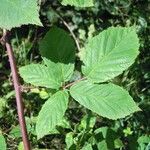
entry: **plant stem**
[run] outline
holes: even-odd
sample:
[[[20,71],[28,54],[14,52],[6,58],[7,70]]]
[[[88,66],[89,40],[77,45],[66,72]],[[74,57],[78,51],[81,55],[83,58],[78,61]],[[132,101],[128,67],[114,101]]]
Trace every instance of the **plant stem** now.
[[[16,62],[15,64],[15,59],[12,47],[9,40],[8,35],[9,33],[6,31],[4,31],[3,34],[2,41],[1,41],[6,48],[9,59],[11,71],[12,73],[13,82],[16,95],[16,99],[17,109],[19,121],[20,126],[21,130],[23,143],[24,145],[24,149],[26,150],[30,150],[30,144],[28,138],[27,130],[25,120],[24,114],[23,103],[21,94],[21,90],[20,86],[19,79],[17,71]]]
[[[86,79],[86,77],[84,77],[80,79],[68,84],[63,87],[63,89],[64,89],[68,88],[77,83]]]
[[[63,19],[62,15],[58,13],[54,8],[53,11],[55,11],[55,12],[61,20],[62,22],[66,27],[69,31],[76,44],[78,51],[82,50],[81,49],[79,42],[76,36],[73,31],[70,27],[68,23]]]
[[[81,49],[80,45],[79,44],[78,40],[75,35],[74,33],[66,21],[60,16],[60,20],[61,19],[63,23],[67,28],[71,34],[76,44],[78,51],[82,50]]]

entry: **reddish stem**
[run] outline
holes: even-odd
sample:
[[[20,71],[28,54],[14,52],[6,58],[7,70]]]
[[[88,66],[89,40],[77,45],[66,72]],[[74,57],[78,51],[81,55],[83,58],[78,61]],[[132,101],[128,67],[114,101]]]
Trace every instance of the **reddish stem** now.
[[[17,109],[19,121],[20,126],[21,130],[23,143],[24,145],[24,149],[26,150],[30,150],[30,144],[28,138],[27,130],[25,121],[24,112],[23,103],[21,94],[21,90],[20,86],[19,79],[17,71],[16,63],[15,62],[15,58],[14,56],[12,47],[8,38],[8,32],[6,32],[4,31],[3,35],[2,40],[1,42],[5,45],[9,59],[12,75],[14,87],[16,95],[16,99]]]
[[[63,87],[63,89],[64,89],[68,88],[77,83],[86,79],[86,77],[84,77],[80,79],[68,84]]]

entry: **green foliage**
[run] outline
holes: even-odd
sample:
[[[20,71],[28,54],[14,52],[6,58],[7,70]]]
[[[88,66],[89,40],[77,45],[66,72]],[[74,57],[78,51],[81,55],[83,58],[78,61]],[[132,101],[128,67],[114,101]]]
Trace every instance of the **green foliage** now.
[[[150,136],[146,135],[142,135],[144,136],[139,137],[137,141],[139,143],[140,149],[140,150],[144,150],[146,146],[146,150],[148,150],[150,147]]]
[[[66,144],[66,148],[68,149],[74,144],[73,133],[71,132],[69,132],[66,136],[65,140]]]
[[[93,150],[91,144],[88,144],[84,146],[81,150]]]
[[[47,93],[44,89],[40,91],[39,94],[40,98],[42,99],[46,99],[50,96],[49,93]]]
[[[93,0],[87,0],[89,1],[85,0],[62,0],[61,4],[62,3],[64,5],[70,5],[78,7],[89,7],[94,6]]]
[[[131,128],[127,127],[127,128],[123,130],[123,131],[125,135],[126,138],[128,135],[132,135],[133,131],[131,131]]]
[[[71,93],[71,95],[74,99],[87,108],[95,112],[101,116],[106,117],[110,119],[115,119],[122,118],[134,112],[139,111],[139,108],[138,108],[133,100],[126,91],[121,88],[120,87],[110,83],[108,84],[102,84],[100,85],[91,83],[87,81],[84,81],[80,82],[71,87],[70,91]]]
[[[5,114],[3,113],[5,108],[6,108],[7,103],[5,99],[4,98],[0,98],[0,118]]]
[[[2,133],[0,133],[0,149],[2,150],[6,150],[6,142],[4,136],[3,137]],[[0,132],[1,132],[1,131],[0,130]]]
[[[80,129],[78,130],[92,129],[94,126],[96,122],[96,117],[91,115],[92,114],[87,114],[89,115],[85,115],[82,119],[80,124],[78,128]]]
[[[57,125],[62,121],[63,117],[68,105],[68,93],[65,91],[60,91],[55,94],[49,99],[46,102],[43,106],[40,112],[39,113],[36,127],[36,131],[38,138],[39,139],[43,137],[45,135],[49,134],[50,131],[54,129],[56,125]]]
[[[9,135],[13,138],[19,139],[21,136],[22,138],[21,131],[19,123],[17,126],[13,126],[10,132],[9,131]],[[32,127],[30,118],[26,117],[25,119],[26,121],[26,125],[28,134],[30,134],[32,131]]]
[[[6,0],[1,0],[0,11],[0,28],[5,29],[6,29],[10,30],[11,28],[18,27],[24,24],[31,24],[42,25],[39,18],[39,9],[37,4],[37,0],[12,0],[14,1]]]
[[[24,147],[23,142],[20,142],[18,146],[18,150],[24,150]]]
[[[43,57],[44,63],[46,65],[37,64],[33,64],[20,68],[20,74],[24,79],[27,83],[30,83],[37,86],[43,86],[48,88],[57,89],[63,85],[65,81],[71,80],[70,79],[73,73],[74,68],[74,64],[75,50],[74,42],[71,38],[66,32],[61,29],[55,27],[50,30],[43,39],[40,43],[40,50]]]
[[[11,33],[12,45],[17,61],[18,66],[28,65],[20,68],[20,73],[24,80],[27,84],[23,85],[23,96],[25,108],[25,116],[31,116],[26,120],[30,141],[33,149],[63,149],[67,150],[80,149],[111,150],[116,149],[150,150],[149,127],[149,85],[150,79],[149,68],[149,53],[150,41],[149,34],[150,30],[149,9],[149,1],[142,2],[138,0],[136,2],[129,0],[116,1],[114,0],[97,0],[93,1],[77,0],[41,0],[37,2],[41,5],[40,15],[44,28],[32,26],[33,25],[13,29]],[[1,46],[0,48],[0,91],[1,95],[0,102],[0,127],[4,134],[7,141],[7,149],[18,149],[22,149],[21,134],[16,113],[15,94],[12,86],[11,77],[8,66],[7,56]],[[6,4],[11,2],[2,0],[0,8],[0,20],[6,19],[0,23],[0,27],[7,29],[24,24],[40,24],[37,3],[23,0],[18,1],[14,0],[15,6],[22,5],[17,10],[13,7],[6,8]],[[45,133],[37,140],[38,131],[36,131],[38,114],[42,110],[46,103],[50,103],[50,98],[53,102],[53,98],[58,92],[66,93],[66,88],[71,93],[73,88],[73,94],[79,98],[75,100],[73,95],[68,99],[65,114],[65,118],[61,117],[60,122],[55,122],[54,127],[50,127],[53,122],[51,115],[56,115],[53,106],[48,107],[49,113],[43,116],[42,121],[46,122],[43,127],[46,125]],[[143,110],[133,115],[129,115],[139,109],[132,100],[134,99],[138,105]],[[100,112],[104,112],[106,107],[111,108],[105,112],[109,116],[110,120],[104,117]],[[81,48],[79,52],[75,51],[75,42],[78,42]],[[36,13],[33,12],[31,3],[35,3]],[[140,39],[140,53],[138,57],[139,40],[137,37],[137,32]],[[59,28],[51,26],[57,26],[69,31],[71,35]],[[57,102],[60,100],[63,103],[67,102],[63,98],[59,98]],[[119,111],[118,105],[117,100],[122,103]],[[81,103],[83,96],[86,100],[84,104]],[[128,102],[133,104],[133,110],[129,104],[127,109]],[[88,73],[95,68],[96,68],[92,74]],[[83,84],[83,92],[81,89],[80,84]],[[124,27],[109,27],[111,26],[126,26]],[[112,115],[114,119],[122,117],[120,119],[112,120]],[[39,130],[42,134],[42,125]],[[12,16],[7,18],[7,14]],[[87,83],[91,85],[89,89]],[[60,114],[64,117],[64,112]],[[5,16],[1,18],[4,12]],[[42,58],[39,54],[39,48]],[[102,87],[108,87],[103,90]],[[54,106],[59,104],[55,102]],[[35,87],[28,85],[33,84]],[[117,42],[117,47],[114,43]],[[58,2],[61,1],[63,5]],[[84,79],[86,81],[79,81]],[[99,103],[97,105],[93,102]],[[79,56],[80,58],[74,56]]]
[[[97,144],[98,148],[98,150],[107,150],[108,149],[107,144],[105,140],[102,141]]]
[[[45,64],[48,66],[49,70],[52,70],[55,77],[59,82],[64,82],[70,80],[71,77],[73,73],[74,67],[75,49],[75,45],[73,39],[63,30],[55,27],[51,29],[50,30],[42,40],[40,43],[40,44],[39,48],[42,56],[45,57],[44,60]],[[51,69],[55,68],[54,69],[54,70]]]
[[[120,149],[124,148],[124,147],[123,143],[119,137],[119,135],[118,135],[116,130],[108,127],[101,127],[99,128],[94,131],[94,135],[96,139],[96,144],[98,148],[98,149],[102,150],[100,149]]]
[[[58,89],[61,85],[61,84],[57,79],[55,74],[51,73],[51,69],[47,68],[49,67],[44,65],[38,64],[31,64],[20,68],[19,70],[20,74],[24,79],[27,83],[30,83],[37,86],[43,86],[49,88]]]
[[[104,82],[111,79],[120,74],[132,64],[137,56],[139,52],[138,53],[139,46],[139,42],[135,29],[132,27],[125,28],[119,27],[113,28],[115,27],[112,27],[102,32],[98,35],[93,38],[90,39],[88,43],[85,47],[85,53],[83,57],[83,61],[84,65],[82,68],[83,72],[87,78],[91,80],[96,83],[103,82]]]
[[[84,64],[83,71],[86,76],[93,81],[98,82],[102,82],[112,78],[119,74],[133,63],[135,58],[137,57],[139,45],[137,36],[135,31],[132,27],[130,28],[117,27],[115,28],[113,27],[106,30],[90,40],[88,45],[86,47],[85,55],[83,55],[83,60]],[[70,80],[73,73],[74,67],[74,43],[70,37],[66,32],[61,29],[56,28],[52,28],[45,36],[40,43],[40,51],[43,57],[44,63],[45,65],[38,64],[34,64],[30,65],[20,68],[20,74],[25,81],[32,84],[36,86],[43,86],[49,88],[57,89],[61,87],[66,88],[66,81]],[[86,81],[75,82],[70,91],[72,97],[82,105],[103,117],[106,117],[110,119],[114,119],[123,118],[135,112],[140,110],[135,103],[127,91],[118,86],[111,83],[98,85],[86,80]],[[63,116],[67,108],[68,96],[64,95],[63,96],[63,92],[58,92],[51,97],[43,106],[39,114],[36,129],[38,139],[46,135],[57,126],[59,122]],[[48,112],[50,114],[47,117]]]

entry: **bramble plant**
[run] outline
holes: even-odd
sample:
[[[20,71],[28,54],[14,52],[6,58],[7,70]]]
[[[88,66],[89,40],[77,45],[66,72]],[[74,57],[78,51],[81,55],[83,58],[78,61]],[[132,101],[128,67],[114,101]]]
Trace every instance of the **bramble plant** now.
[[[134,61],[138,54],[138,50],[139,46],[138,39],[134,27],[129,27],[125,28],[121,27],[112,27],[102,32],[98,35],[90,39],[83,50],[82,55],[83,62],[82,69],[83,77],[80,79],[70,84],[69,80],[70,80],[74,72],[75,60],[75,46],[74,42],[71,38],[66,32],[61,29],[54,27],[49,31],[40,43],[39,47],[43,60],[43,64],[31,64],[20,68],[20,74],[24,81],[31,84],[35,86],[39,86],[57,90],[56,93],[49,98],[43,106],[39,114],[37,123],[36,128],[38,139],[46,135],[58,125],[63,118],[68,105],[69,99],[69,94],[75,100],[79,102],[82,105],[103,117],[106,117],[110,119],[115,119],[122,118],[132,113],[140,110],[130,96],[127,91],[120,87],[110,82],[110,80],[121,73],[131,65]]]
[[[46,135],[50,134],[56,127],[58,125],[62,123],[64,116],[69,104],[69,99],[73,99],[86,108],[99,115],[106,118],[115,120],[118,119],[123,118],[136,112],[141,110],[140,109],[126,90],[112,82],[113,79],[131,66],[134,62],[139,53],[139,40],[136,31],[136,26],[130,27],[111,27],[101,32],[97,35],[91,38],[85,43],[84,48],[80,49],[80,53],[79,57],[82,62],[81,70],[82,78],[71,81],[76,69],[75,65],[76,53],[76,43],[72,37],[65,31],[57,27],[52,27],[45,36],[39,43],[39,48],[43,61],[38,64],[32,64],[19,68],[19,73],[25,82],[37,87],[43,87],[49,89],[53,89],[54,93],[50,97],[45,103],[39,113],[36,125],[36,129],[37,139],[40,139]],[[23,111],[21,99],[21,90],[17,75],[11,46],[8,39],[8,31],[15,27],[18,27],[24,24],[29,24],[42,25],[39,18],[39,8],[36,0],[14,0],[13,2],[9,0],[1,0],[0,9],[0,28],[4,29],[3,32],[3,36],[1,42],[5,45],[8,52],[16,94],[18,114],[22,131],[25,150],[30,150],[25,123],[23,116]],[[62,0],[62,5],[73,5],[79,7],[90,7],[94,5],[92,0],[87,1],[85,0]],[[1,134],[0,138],[3,138]]]

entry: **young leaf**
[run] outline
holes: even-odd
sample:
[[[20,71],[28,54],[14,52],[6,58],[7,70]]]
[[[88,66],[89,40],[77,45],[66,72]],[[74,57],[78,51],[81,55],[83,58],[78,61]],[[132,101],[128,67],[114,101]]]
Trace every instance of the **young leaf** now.
[[[44,61],[47,66],[48,66],[49,70],[53,70],[54,73],[60,81],[64,82],[69,80],[71,77],[73,73],[74,68],[75,50],[75,44],[73,40],[64,30],[54,27],[46,34],[46,35],[42,40],[40,43],[40,51],[42,56],[44,57]]]
[[[0,149],[2,150],[6,150],[6,142],[4,136],[3,137],[2,133],[0,133]],[[0,130],[0,132],[1,132],[1,131]]]
[[[32,65],[28,65],[20,68],[19,71],[19,72],[21,76],[24,80],[26,82],[32,84],[36,86],[40,86],[54,89],[58,89],[61,85],[61,83],[58,79],[59,75],[58,74],[54,74],[53,71],[54,70],[56,69],[54,68],[51,69],[43,65],[39,64],[30,64]]]
[[[126,91],[120,87],[111,83],[107,84],[102,84],[100,85],[91,83],[87,81],[82,81],[78,83],[71,87],[70,92],[73,98],[77,101],[82,105],[96,113],[104,117],[106,117],[110,119],[115,119],[122,118],[135,112],[140,110],[136,105],[135,103],[127,91]]]
[[[36,131],[38,139],[39,139],[48,134],[51,130],[55,129],[55,126],[59,124],[62,121],[63,117],[68,105],[68,93],[65,91],[60,91],[55,94],[48,100],[46,102],[43,106],[40,112],[39,113],[37,122],[36,127]]]
[[[89,79],[96,83],[103,82],[104,82],[115,77],[120,74],[131,65],[132,65],[139,52],[138,50],[139,48],[139,40],[136,33],[135,29],[132,27],[125,28],[121,27],[112,27],[102,32],[98,35],[93,38],[90,39],[88,44],[86,45],[85,50],[83,61],[84,65],[82,68],[82,70],[85,76]]]
[[[89,7],[94,6],[93,0],[62,0],[61,4],[62,3],[64,5],[70,5],[78,7]]]
[[[42,25],[39,18],[39,9],[37,4],[37,0],[12,0],[14,1],[8,0],[1,0],[0,3],[0,28],[6,29],[10,30],[11,28],[18,27],[24,24],[31,24]]]

